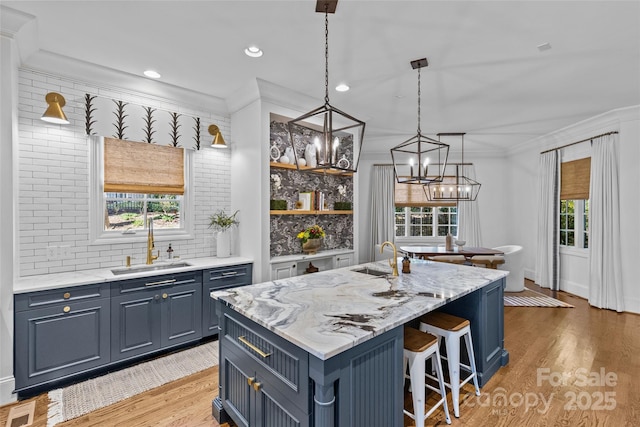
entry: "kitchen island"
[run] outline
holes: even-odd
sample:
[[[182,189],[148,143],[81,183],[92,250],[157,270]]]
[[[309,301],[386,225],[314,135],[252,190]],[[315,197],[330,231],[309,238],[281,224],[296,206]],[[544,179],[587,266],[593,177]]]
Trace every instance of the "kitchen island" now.
[[[403,325],[415,323],[422,314],[438,309],[470,320],[480,384],[484,385],[497,370],[509,361],[503,342],[503,291],[505,271],[413,260],[410,273],[393,277],[387,261],[365,264],[221,291],[212,293],[220,318],[220,394],[213,407],[221,422],[229,415],[238,426],[403,426],[403,386],[402,369]]]

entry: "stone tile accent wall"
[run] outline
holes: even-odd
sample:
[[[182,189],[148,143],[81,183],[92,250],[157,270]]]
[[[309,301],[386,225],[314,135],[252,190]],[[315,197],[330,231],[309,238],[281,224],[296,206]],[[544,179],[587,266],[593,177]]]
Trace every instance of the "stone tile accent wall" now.
[[[270,253],[271,257],[302,253],[301,242],[295,237],[299,232],[312,225],[317,224],[323,228],[327,235],[324,240],[322,250],[344,248],[353,249],[353,215],[340,214],[320,215],[297,215],[271,215],[270,220],[271,237],[270,242]],[[353,178],[348,176],[317,173],[271,167],[270,175],[279,175],[281,186],[278,190],[274,189],[274,180],[271,178],[271,199],[287,200],[287,210],[294,210],[300,192],[311,191],[324,191],[326,205],[329,210],[333,210],[335,201],[346,201],[353,202]],[[273,120],[270,127],[271,133],[271,144],[275,144],[283,155],[288,145],[289,137],[286,124]],[[311,135],[297,137],[297,146],[304,147],[311,139]],[[345,196],[339,195],[338,186],[345,186],[346,192]]]

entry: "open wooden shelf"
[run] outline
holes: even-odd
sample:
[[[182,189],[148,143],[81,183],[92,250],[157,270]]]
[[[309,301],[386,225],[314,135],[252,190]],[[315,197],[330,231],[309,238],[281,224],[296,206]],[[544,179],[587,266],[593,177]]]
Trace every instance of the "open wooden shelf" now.
[[[353,210],[270,210],[270,215],[344,215],[348,215],[353,214]]]
[[[310,167],[306,166],[302,166],[298,169],[301,171],[322,174],[332,174],[346,176],[353,176],[353,172],[347,172],[335,169],[314,169]],[[291,169],[296,170],[299,168],[295,165],[274,162],[270,162],[270,167],[284,169]]]

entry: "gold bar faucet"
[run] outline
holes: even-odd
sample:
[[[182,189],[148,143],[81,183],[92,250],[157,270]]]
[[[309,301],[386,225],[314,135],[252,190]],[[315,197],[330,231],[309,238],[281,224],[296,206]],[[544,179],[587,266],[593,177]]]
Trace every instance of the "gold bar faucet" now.
[[[396,247],[393,243],[389,241],[386,241],[381,245],[380,250],[381,255],[383,252],[384,247],[387,245],[391,246],[393,249],[393,260],[389,259],[389,263],[392,268],[392,275],[394,276],[398,276],[397,255],[397,251]]]
[[[153,231],[153,218],[148,219],[148,230],[147,247],[147,251],[146,264],[149,265],[153,264],[153,261],[159,257],[159,249],[158,251],[158,255],[154,256],[153,254],[153,250],[155,246],[154,244]]]

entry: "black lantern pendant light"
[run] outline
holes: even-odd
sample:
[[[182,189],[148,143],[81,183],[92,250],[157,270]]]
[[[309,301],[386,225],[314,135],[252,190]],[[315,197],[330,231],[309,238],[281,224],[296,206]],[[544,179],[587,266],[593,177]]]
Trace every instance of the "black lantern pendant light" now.
[[[295,163],[300,170],[300,159],[304,158],[305,168],[310,169],[330,169],[338,172],[349,173],[356,172],[358,165],[364,134],[365,123],[331,106],[329,102],[328,50],[328,13],[335,13],[337,1],[318,0],[316,4],[316,12],[323,12],[325,16],[325,101],[324,105],[288,122],[289,134],[295,157]]]
[[[412,68],[418,70],[418,121],[417,134],[408,140],[391,149],[391,155],[395,171],[396,178],[398,183],[415,184],[419,184],[423,185],[432,182],[438,182],[442,180],[446,166],[449,150],[449,145],[423,135],[422,136],[420,124],[421,114],[420,108],[421,104],[420,69],[429,65],[426,58],[411,61]]]
[[[450,202],[471,201],[475,201],[479,192],[481,185],[480,183],[468,177],[464,173],[464,168],[470,164],[464,164],[464,137],[465,133],[437,133],[439,139],[443,136],[459,136],[461,139],[461,153],[462,162],[458,164],[450,164],[449,170],[452,174],[446,174],[441,182],[433,182],[424,186],[425,195],[429,201],[445,201]],[[452,172],[455,167],[455,173]]]

